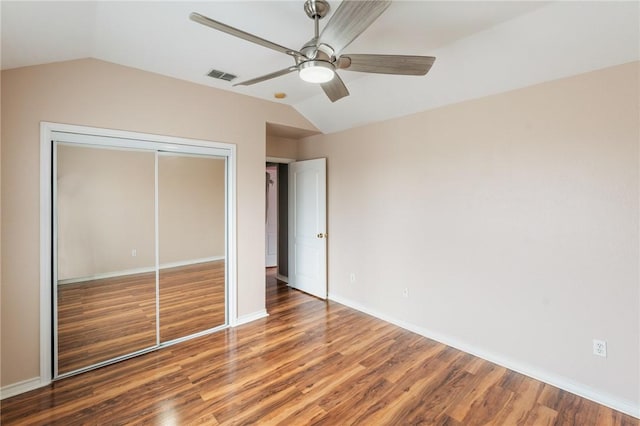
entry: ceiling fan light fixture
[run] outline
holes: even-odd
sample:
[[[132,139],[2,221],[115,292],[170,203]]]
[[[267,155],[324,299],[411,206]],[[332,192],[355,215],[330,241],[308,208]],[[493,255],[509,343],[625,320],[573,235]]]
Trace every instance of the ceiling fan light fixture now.
[[[333,79],[335,74],[334,67],[332,64],[326,61],[310,60],[300,64],[299,69],[299,76],[304,81],[312,83],[325,83]]]

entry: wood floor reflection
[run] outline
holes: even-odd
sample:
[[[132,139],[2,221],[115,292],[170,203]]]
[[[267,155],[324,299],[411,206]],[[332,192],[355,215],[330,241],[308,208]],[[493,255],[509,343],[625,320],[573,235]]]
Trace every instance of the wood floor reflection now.
[[[156,282],[155,273],[145,273],[58,286],[58,321],[59,373],[65,373],[156,345]],[[224,260],[161,270],[159,283],[160,291],[160,338],[164,342],[205,330],[225,323],[225,311]]]
[[[159,279],[160,299],[160,339],[162,343],[225,324],[225,260],[218,261],[160,270]]]

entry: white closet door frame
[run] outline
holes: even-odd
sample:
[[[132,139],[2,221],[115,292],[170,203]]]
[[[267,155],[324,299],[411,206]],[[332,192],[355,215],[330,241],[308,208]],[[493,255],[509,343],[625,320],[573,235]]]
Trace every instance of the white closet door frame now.
[[[52,307],[55,299],[52,282],[56,275],[53,244],[55,218],[52,218],[55,185],[51,182],[55,156],[54,141],[73,144],[104,146],[127,149],[137,149],[188,154],[217,156],[226,158],[226,261],[225,276],[227,293],[226,308],[226,327],[237,325],[237,267],[236,234],[236,145],[218,142],[82,126],[45,122],[41,122],[40,129],[40,308],[40,387],[49,384],[54,374],[54,359],[52,359],[53,348],[54,323]],[[187,338],[172,341],[160,347],[179,342]]]

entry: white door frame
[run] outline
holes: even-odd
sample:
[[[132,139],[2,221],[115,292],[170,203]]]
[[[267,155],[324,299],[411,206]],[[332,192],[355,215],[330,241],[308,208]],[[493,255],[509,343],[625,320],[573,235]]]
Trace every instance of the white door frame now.
[[[236,145],[225,143],[143,133],[47,122],[40,122],[40,309],[40,382],[38,387],[51,383],[53,373],[52,304],[53,255],[52,244],[53,231],[52,216],[53,197],[51,181],[53,154],[53,132],[64,132],[72,139],[76,134],[79,139],[84,135],[100,139],[112,146],[125,146],[135,139],[138,147],[147,148],[171,152],[194,153],[210,153],[214,151],[227,158],[226,238],[227,242],[226,276],[227,294],[227,318],[228,326],[235,326],[237,322],[237,267],[236,222]]]

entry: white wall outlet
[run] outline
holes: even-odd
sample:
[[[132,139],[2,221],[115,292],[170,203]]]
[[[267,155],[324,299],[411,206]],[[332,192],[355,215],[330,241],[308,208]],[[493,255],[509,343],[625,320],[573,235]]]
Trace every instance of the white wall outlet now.
[[[131,251],[131,255],[132,257],[136,257],[137,255],[137,249],[132,249]]]
[[[409,292],[408,288],[404,288],[402,291],[402,295],[404,298],[408,298],[409,296]]]
[[[350,283],[355,283],[356,281],[356,274],[354,273],[350,273],[349,280],[350,278]]]
[[[596,355],[603,357],[607,357],[607,350],[606,341],[601,340],[593,339],[593,354]]]

